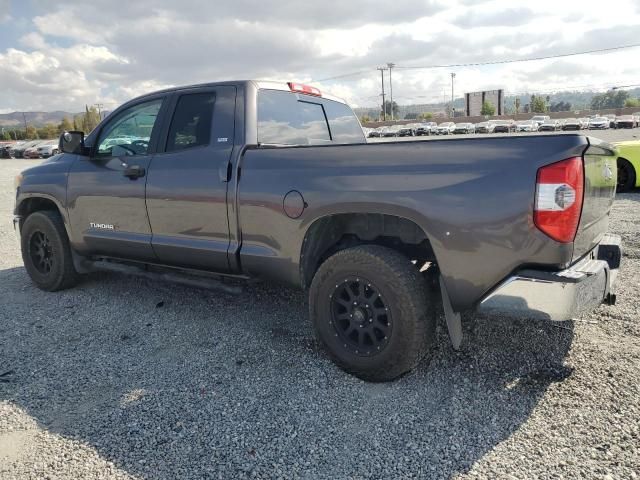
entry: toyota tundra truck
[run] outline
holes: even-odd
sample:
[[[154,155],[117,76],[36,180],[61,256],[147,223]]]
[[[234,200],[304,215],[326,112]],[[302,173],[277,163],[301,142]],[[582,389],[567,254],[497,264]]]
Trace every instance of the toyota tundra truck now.
[[[616,149],[598,140],[578,134],[480,138],[367,144],[359,121],[344,101],[305,84],[255,81],[238,81],[174,88],[141,96],[117,108],[88,135],[75,131],[62,133],[58,154],[17,176],[14,218],[26,270],[36,286],[49,292],[73,287],[86,273],[101,269],[136,272],[199,286],[223,277],[262,278],[308,291],[310,317],[317,335],[333,360],[345,370],[369,381],[388,381],[412,369],[428,354],[434,343],[437,312],[443,312],[454,349],[462,341],[461,312],[475,310],[493,315],[563,321],[615,299],[614,285],[621,258],[620,238],[607,233],[616,184]]]

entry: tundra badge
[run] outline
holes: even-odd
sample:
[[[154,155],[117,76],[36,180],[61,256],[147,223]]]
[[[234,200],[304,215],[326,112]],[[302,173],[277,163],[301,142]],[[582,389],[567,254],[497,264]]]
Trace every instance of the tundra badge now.
[[[90,227],[92,228],[101,229],[114,230],[114,225],[110,224],[106,224],[90,222]]]

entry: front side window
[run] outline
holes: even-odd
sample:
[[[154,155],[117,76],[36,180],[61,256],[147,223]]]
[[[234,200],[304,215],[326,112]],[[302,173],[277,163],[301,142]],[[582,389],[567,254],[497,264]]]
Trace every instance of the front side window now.
[[[199,93],[182,95],[177,103],[174,115],[172,120],[167,142],[166,151],[168,152],[186,149],[205,145],[209,145],[211,136],[213,108],[215,99],[214,93],[211,92],[207,93]]]
[[[162,104],[163,99],[156,99],[129,107],[121,112],[102,129],[97,145],[97,156],[123,156],[144,155],[148,153],[150,138]]]

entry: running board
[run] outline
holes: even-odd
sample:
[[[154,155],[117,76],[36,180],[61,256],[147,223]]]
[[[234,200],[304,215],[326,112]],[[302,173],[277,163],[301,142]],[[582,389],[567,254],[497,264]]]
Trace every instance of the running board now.
[[[135,265],[118,262],[102,260],[95,261],[86,261],[90,266],[91,270],[106,271],[141,277],[156,281],[161,281],[180,284],[191,287],[219,291],[237,296],[243,292],[242,286],[230,285],[224,283],[223,279],[226,275],[212,274],[200,274],[168,267],[162,267],[143,264]],[[228,278],[241,279],[246,280],[246,277],[232,276],[227,276]]]

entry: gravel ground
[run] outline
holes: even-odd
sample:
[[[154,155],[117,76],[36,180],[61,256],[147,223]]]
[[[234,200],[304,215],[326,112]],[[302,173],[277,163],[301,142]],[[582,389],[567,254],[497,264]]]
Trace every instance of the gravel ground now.
[[[414,372],[390,384],[368,384],[342,372],[318,348],[309,325],[303,294],[262,283],[249,287],[242,296],[202,291],[110,274],[95,275],[75,289],[50,295],[33,287],[24,271],[11,224],[13,175],[36,161],[1,160],[0,171],[0,478],[311,478],[636,478],[640,473],[640,355],[639,292],[640,274],[640,192],[620,196],[614,205],[612,230],[624,236],[626,250],[618,288],[618,303],[567,323],[534,323],[466,315],[463,350],[452,351],[441,319],[438,331],[440,341],[429,365],[425,362]]]

